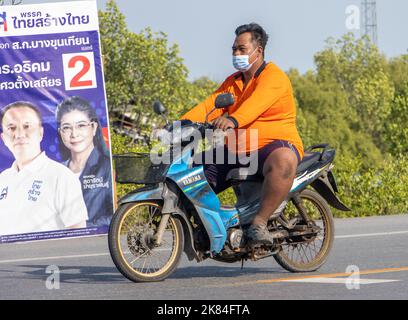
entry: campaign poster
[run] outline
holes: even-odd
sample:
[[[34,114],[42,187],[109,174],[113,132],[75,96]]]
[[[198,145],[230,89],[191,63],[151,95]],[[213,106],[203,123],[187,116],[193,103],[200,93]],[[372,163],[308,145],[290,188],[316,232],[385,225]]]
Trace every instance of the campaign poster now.
[[[107,233],[113,212],[112,171],[109,137],[107,105],[104,83],[100,45],[98,16],[96,1],[77,1],[29,5],[0,6],[0,134],[0,243],[41,240],[66,237],[78,237]]]

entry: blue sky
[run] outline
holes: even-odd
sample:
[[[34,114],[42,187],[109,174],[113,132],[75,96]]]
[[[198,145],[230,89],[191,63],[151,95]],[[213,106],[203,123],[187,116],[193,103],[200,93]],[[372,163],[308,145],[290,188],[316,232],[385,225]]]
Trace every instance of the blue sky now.
[[[346,27],[346,7],[352,5],[360,6],[361,0],[256,0],[252,1],[236,0],[207,0],[203,1],[191,0],[115,0],[126,17],[129,29],[137,33],[145,27],[150,27],[155,31],[162,31],[167,34],[170,42],[179,44],[181,55],[190,72],[190,79],[207,76],[214,80],[220,81],[234,71],[231,65],[231,46],[234,39],[234,30],[238,25],[251,22],[257,22],[262,25],[270,36],[270,41],[266,50],[266,59],[273,61],[284,70],[294,67],[299,69],[302,73],[314,67],[313,55],[325,47],[325,40],[329,37],[338,38],[349,31]],[[408,0],[377,0],[378,37],[380,50],[389,57],[407,53],[408,45]],[[22,0],[26,4],[48,2],[63,2],[56,0]],[[106,0],[98,0],[98,8],[105,9]]]

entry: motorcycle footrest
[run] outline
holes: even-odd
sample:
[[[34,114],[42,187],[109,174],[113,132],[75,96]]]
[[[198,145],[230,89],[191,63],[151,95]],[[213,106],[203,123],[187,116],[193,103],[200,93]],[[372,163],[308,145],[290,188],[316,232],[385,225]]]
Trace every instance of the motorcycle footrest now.
[[[314,227],[312,228],[309,227],[304,230],[298,230],[291,232],[290,231],[290,236],[303,236],[314,235],[318,234],[321,229],[317,227]]]
[[[306,231],[310,229],[311,228],[306,225],[296,225],[292,227],[292,230],[295,231]]]
[[[289,236],[289,235],[288,231],[284,230],[277,230],[279,231],[274,231],[270,232],[271,237],[275,239],[285,238]]]

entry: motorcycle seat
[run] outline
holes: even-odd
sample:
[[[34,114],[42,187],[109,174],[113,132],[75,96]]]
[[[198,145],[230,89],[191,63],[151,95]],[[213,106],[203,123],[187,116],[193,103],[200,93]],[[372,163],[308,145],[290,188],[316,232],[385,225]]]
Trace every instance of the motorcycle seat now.
[[[226,180],[237,181],[262,181],[264,176],[257,174],[252,174],[254,175],[249,174],[249,169],[245,167],[240,167],[242,168],[238,168],[230,170],[227,175]],[[317,152],[306,152],[302,160],[299,164],[297,168],[296,175],[298,175],[302,173],[315,164],[320,161],[321,153]]]
[[[309,153],[310,152],[305,152],[301,162],[299,164],[296,171],[296,175],[297,175],[305,171],[310,167],[319,161],[321,156],[321,153],[317,152],[313,152]]]

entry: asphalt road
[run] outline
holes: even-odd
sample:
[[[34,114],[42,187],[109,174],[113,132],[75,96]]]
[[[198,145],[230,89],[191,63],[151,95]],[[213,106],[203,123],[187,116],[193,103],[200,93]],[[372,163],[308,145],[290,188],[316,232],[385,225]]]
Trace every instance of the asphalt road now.
[[[242,270],[240,263],[232,264],[225,264],[207,260],[199,264],[187,261],[184,256],[177,270],[167,280],[157,283],[133,283],[124,278],[116,269],[109,255],[106,237],[49,241],[32,243],[0,245],[0,299],[177,299],[217,300],[222,299],[242,300],[301,299],[408,299],[408,215],[396,216],[335,220],[336,236],[334,246],[328,261],[318,272],[306,274],[291,274],[280,267],[272,257],[256,262],[247,261]],[[59,271],[59,288],[47,289],[47,285],[50,274],[57,266]],[[353,279],[348,277],[348,272],[355,272],[357,268],[360,272],[359,278],[355,273]]]

